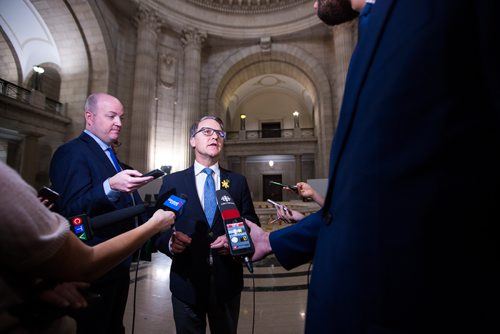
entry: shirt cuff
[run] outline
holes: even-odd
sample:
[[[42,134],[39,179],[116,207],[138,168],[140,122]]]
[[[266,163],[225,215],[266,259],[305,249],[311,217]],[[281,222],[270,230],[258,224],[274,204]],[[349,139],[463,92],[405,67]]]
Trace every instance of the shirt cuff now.
[[[120,192],[112,189],[109,183],[109,179],[106,179],[103,183],[103,185],[104,191],[107,197],[111,202],[115,202],[119,199],[120,195]]]

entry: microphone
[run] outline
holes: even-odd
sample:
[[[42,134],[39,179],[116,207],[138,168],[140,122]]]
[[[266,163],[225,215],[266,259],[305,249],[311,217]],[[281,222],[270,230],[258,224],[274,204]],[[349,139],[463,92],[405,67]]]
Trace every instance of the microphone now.
[[[179,198],[176,194],[176,188],[172,188],[158,198],[156,205],[156,209],[162,209],[174,212],[176,218],[178,218],[182,213],[186,203],[188,199],[188,196],[182,193]],[[175,231],[175,222],[171,227],[172,231]]]
[[[91,218],[90,219],[90,223],[93,229],[99,229],[115,223],[120,221],[134,217],[143,213],[147,210],[143,204],[133,206],[113,211]]]
[[[229,193],[225,190],[221,189],[216,191],[217,204],[223,220],[227,238],[229,243],[229,249],[232,256],[237,257],[241,257],[250,273],[253,273],[253,266],[250,257],[254,252],[254,247],[251,239],[249,236],[249,230],[244,220],[241,216],[234,202]]]
[[[94,230],[99,229],[123,220],[131,218],[144,213],[146,209],[144,205],[141,204],[113,211],[91,218],[84,214],[79,215],[68,218],[70,224],[70,228],[79,239],[87,241],[92,240],[94,235]]]
[[[172,188],[165,193],[159,197],[156,203],[156,209],[162,209],[174,212],[177,218],[181,215],[186,203],[188,198],[184,193],[179,196],[176,195],[176,188]]]

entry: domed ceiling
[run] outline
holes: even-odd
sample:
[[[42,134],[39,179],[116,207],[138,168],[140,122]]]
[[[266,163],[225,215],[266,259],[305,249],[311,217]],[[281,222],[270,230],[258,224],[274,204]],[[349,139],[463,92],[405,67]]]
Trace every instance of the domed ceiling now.
[[[313,7],[313,0],[106,0],[127,17],[132,17],[136,14],[139,7],[151,9],[161,19],[164,25],[177,32],[181,31],[187,27],[194,27],[212,36],[216,36],[227,39],[256,39],[267,36],[274,38],[306,31],[318,26],[324,26],[315,14]]]
[[[238,14],[249,12],[254,14],[257,13],[265,13],[285,9],[308,2],[310,3],[310,0],[186,0],[195,5],[219,11],[230,13],[240,13]]]

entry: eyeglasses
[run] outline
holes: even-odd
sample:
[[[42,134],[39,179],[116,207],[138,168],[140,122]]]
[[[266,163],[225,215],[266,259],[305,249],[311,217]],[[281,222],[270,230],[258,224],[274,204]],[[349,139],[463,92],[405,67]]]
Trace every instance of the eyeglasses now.
[[[201,132],[203,135],[207,136],[211,136],[215,133],[222,139],[224,139],[227,133],[221,130],[217,130],[212,128],[206,127],[202,127],[202,128],[195,132],[192,136],[193,137],[197,134]]]

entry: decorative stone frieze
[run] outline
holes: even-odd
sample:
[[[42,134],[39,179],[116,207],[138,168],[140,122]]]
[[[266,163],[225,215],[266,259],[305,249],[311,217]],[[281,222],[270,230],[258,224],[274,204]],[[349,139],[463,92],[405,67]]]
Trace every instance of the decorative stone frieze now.
[[[272,12],[290,8],[311,1],[309,0],[186,0],[194,5],[221,12],[239,14],[255,14]]]

